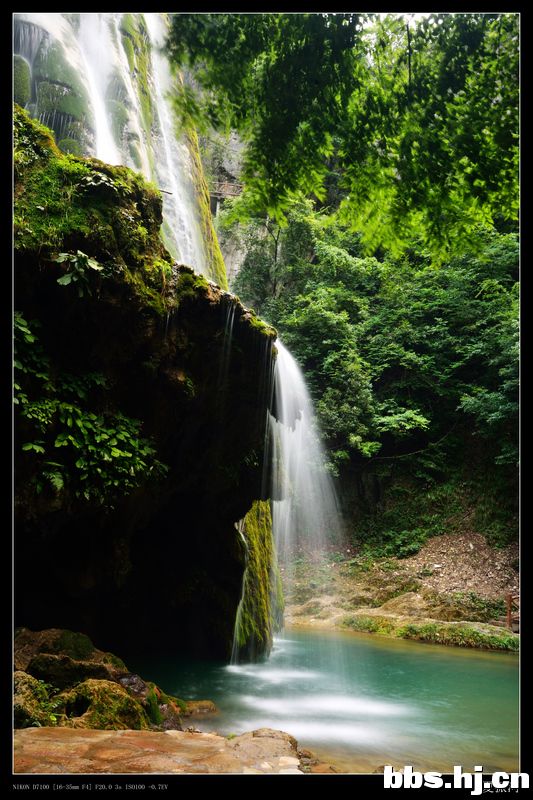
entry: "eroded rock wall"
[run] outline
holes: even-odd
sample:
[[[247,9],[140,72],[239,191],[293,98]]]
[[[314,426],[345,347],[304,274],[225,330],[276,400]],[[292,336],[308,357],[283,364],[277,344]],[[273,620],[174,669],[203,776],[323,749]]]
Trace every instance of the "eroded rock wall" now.
[[[98,647],[129,653],[161,651],[230,656],[235,614],[240,599],[245,553],[235,525],[261,496],[263,451],[270,368],[275,331],[261,322],[236,299],[190,269],[174,265],[160,241],[161,199],[157,191],[128,169],[63,154],[55,146],[47,130],[16,111],[15,305],[22,339],[17,367],[16,452],[16,624],[36,629],[62,627],[86,632]]]

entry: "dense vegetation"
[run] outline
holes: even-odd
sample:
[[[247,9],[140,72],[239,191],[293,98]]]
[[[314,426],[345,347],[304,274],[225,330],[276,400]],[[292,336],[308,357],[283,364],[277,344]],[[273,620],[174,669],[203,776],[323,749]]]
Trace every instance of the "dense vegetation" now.
[[[245,208],[283,221],[294,200],[303,193],[324,201],[332,181],[337,184],[340,217],[359,230],[368,249],[383,245],[401,249],[416,231],[439,254],[457,252],[481,223],[515,220],[517,212],[518,108],[518,14],[433,14],[417,21],[397,15],[325,14],[174,14],[168,52],[176,62],[193,68],[194,84],[183,84],[176,103],[183,121],[220,130],[237,129],[246,143],[243,170]]]
[[[225,203],[218,230],[223,241],[245,256],[232,288],[274,326],[301,363],[314,397],[333,472],[339,476],[347,510],[357,521],[358,537],[383,554],[406,555],[416,550],[429,534],[460,528],[465,517],[497,544],[515,536],[518,445],[518,247],[517,231],[518,17],[513,14],[434,14],[421,18],[344,14],[175,15],[168,51],[176,63],[189,65],[195,81],[184,84],[176,103],[183,120],[217,131],[236,129],[244,141],[243,196]]]

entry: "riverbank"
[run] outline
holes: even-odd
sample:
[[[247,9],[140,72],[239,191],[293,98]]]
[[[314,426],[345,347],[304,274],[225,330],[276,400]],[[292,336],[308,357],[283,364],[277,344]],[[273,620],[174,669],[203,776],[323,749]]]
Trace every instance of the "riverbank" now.
[[[444,535],[430,539],[417,554],[409,558],[374,558],[354,554],[348,549],[343,553],[330,553],[326,559],[319,561],[300,556],[282,570],[286,599],[285,622],[289,627],[342,628],[388,636],[466,647],[516,651],[519,647],[519,635],[505,626],[505,600],[507,593],[517,594],[519,590],[517,565],[518,551],[516,544],[503,549],[492,549],[478,533],[466,533],[458,535]]]

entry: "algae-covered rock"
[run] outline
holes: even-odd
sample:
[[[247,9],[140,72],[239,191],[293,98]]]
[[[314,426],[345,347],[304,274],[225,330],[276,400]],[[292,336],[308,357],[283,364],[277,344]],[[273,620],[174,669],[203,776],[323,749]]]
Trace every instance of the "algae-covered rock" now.
[[[52,724],[50,717],[51,711],[45,707],[49,699],[47,688],[41,681],[21,670],[17,670],[14,674],[14,728],[22,728],[36,726],[44,726]]]
[[[58,696],[64,716],[61,717],[60,726],[78,728],[96,728],[105,730],[114,729],[146,729],[151,726],[143,706],[117,683],[106,680],[88,679],[68,690],[63,692]]]
[[[283,597],[272,534],[272,521],[269,501],[256,501],[242,522],[241,530],[246,544],[246,567],[243,585],[243,594],[237,617],[235,633],[238,652],[234,655],[243,660],[254,660],[257,656],[266,655],[271,651],[273,633],[281,627],[283,616]]]
[[[16,669],[26,671],[36,678],[60,688],[70,686],[87,678],[97,678],[116,680],[128,671],[122,660],[113,654],[96,649],[91,640],[85,634],[57,628],[43,630],[36,632],[23,628],[17,630],[14,640],[14,663]]]
[[[86,635],[66,630],[55,629],[33,632],[26,629],[18,629],[15,636],[15,665],[24,665],[24,671],[18,669],[15,673],[15,726],[45,725],[112,729],[129,727],[136,728],[150,727],[160,730],[181,730],[181,711],[187,707],[184,702],[165,693],[157,686],[128,671],[123,661],[115,655],[98,650]]]
[[[60,688],[71,686],[87,678],[113,680],[117,672],[116,668],[106,664],[92,661],[78,660],[73,659],[66,655],[57,655],[41,653],[32,658],[27,667],[28,673],[44,681],[49,682]]]

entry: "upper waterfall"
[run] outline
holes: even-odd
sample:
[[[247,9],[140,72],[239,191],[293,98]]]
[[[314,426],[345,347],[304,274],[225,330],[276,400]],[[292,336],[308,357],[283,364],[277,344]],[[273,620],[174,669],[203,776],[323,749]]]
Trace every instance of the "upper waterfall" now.
[[[191,266],[198,272],[214,278],[206,246],[197,168],[188,137],[176,135],[172,108],[168,96],[174,78],[163,50],[167,23],[166,15],[157,13],[133,14],[88,12],[84,13],[18,13],[14,15],[14,52],[28,64],[31,77],[27,102],[23,103],[31,115],[53,129],[60,148],[74,154],[94,156],[107,163],[124,165],[141,172],[162,190],[164,219],[162,234],[166,246],[176,260]]]

